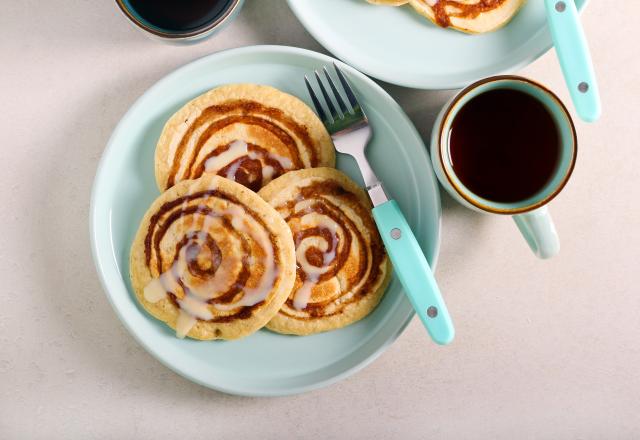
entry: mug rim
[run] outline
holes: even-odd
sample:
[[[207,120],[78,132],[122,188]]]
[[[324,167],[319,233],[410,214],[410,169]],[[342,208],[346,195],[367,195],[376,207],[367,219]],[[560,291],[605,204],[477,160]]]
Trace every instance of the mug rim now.
[[[575,167],[578,145],[577,134],[574,122],[567,108],[557,95],[544,85],[528,78],[517,75],[496,75],[479,80],[461,90],[447,106],[438,129],[438,154],[442,171],[450,184],[465,201],[480,209],[491,213],[511,215],[529,212],[546,205],[559,194],[566,185]],[[550,194],[532,204],[515,208],[500,208],[488,205],[476,200],[468,195],[472,191],[461,188],[452,177],[445,164],[444,155],[445,141],[444,129],[451,124],[453,109],[465,96],[482,85],[503,81],[520,82],[539,89],[547,95],[558,105],[566,119],[571,130],[572,146],[572,155],[571,162],[560,182]]]
[[[117,5],[121,11],[129,21],[139,28],[156,36],[163,38],[175,40],[191,38],[204,35],[226,22],[235,10],[243,0],[231,0],[229,4],[222,14],[213,21],[191,31],[179,32],[166,32],[157,27],[149,25],[136,17],[125,3],[125,0],[116,0]]]

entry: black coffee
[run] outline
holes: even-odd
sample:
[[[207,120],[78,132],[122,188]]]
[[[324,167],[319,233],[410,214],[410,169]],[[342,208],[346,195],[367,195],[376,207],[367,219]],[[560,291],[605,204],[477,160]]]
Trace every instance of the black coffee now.
[[[231,0],[128,0],[130,6],[139,16],[150,24],[165,31],[183,32],[196,30],[205,26],[213,21],[220,16],[231,2]]]
[[[558,130],[552,116],[541,102],[526,93],[508,89],[496,89],[481,94],[469,101],[454,118],[449,135],[449,153],[454,172],[465,186],[476,195],[496,202],[511,203],[525,200],[542,190],[552,178],[559,163],[561,147]]]

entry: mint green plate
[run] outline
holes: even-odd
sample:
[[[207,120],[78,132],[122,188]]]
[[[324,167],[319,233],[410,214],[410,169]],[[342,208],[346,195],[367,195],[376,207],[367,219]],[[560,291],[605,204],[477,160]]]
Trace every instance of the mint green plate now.
[[[364,0],[288,0],[289,6],[306,28],[322,45],[339,58],[371,76],[392,83],[409,87],[429,89],[443,89],[460,88],[481,78],[501,73],[513,72],[526,66],[548,50],[553,45],[547,26],[544,2],[540,0],[529,0],[509,24],[495,32],[479,35],[469,35],[452,30],[439,28],[423,17],[417,14],[410,5],[395,7],[371,5]],[[588,0],[575,0],[579,10],[584,7]]]
[[[285,336],[262,330],[244,339],[234,342],[179,340],[169,328],[149,315],[138,305],[130,287],[128,260],[131,243],[143,214],[158,194],[153,175],[153,161],[155,145],[165,121],[186,102],[209,89],[226,83],[249,82],[271,85],[299,97],[310,104],[303,81],[303,74],[335,60],[321,54],[296,48],[276,46],[254,46],[217,53],[188,64],[165,77],[140,97],[118,124],[103,154],[94,183],[91,204],[91,241],[96,267],[106,293],[121,321],[142,346],[169,368],[199,384],[232,394],[264,396],[293,394],[321,387],[348,376],[371,362],[398,337],[413,316],[413,311],[397,280],[393,281],[379,307],[363,321],[339,330],[306,337]],[[370,79],[347,66],[343,66],[361,98],[375,130],[375,136],[367,151],[370,161],[404,211],[431,264],[435,264],[440,238],[440,202],[435,179],[425,147],[413,125],[394,100]],[[339,157],[338,166],[358,182],[363,183],[354,164],[349,158]],[[425,333],[424,350],[434,349]]]

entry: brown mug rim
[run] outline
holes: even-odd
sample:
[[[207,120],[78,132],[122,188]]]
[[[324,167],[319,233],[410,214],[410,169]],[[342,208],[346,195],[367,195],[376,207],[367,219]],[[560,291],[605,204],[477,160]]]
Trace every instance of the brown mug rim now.
[[[567,108],[557,95],[544,85],[528,78],[517,75],[496,75],[479,80],[466,87],[456,95],[446,109],[441,121],[438,131],[438,154],[442,170],[448,181],[460,196],[465,200],[474,206],[480,209],[491,213],[511,215],[529,212],[546,205],[558,195],[566,185],[574,170],[577,157],[578,144],[576,128],[573,120]],[[522,82],[537,88],[541,90],[551,97],[561,109],[565,116],[571,129],[572,139],[572,157],[571,162],[561,181],[551,193],[540,201],[523,207],[503,209],[486,205],[477,201],[470,197],[457,185],[447,169],[443,157],[444,153],[443,136],[444,129],[452,117],[451,113],[456,104],[469,93],[475,89],[485,84],[504,80]]]
[[[211,22],[201,27],[191,31],[185,32],[165,32],[155,27],[147,25],[142,21],[136,18],[134,14],[130,10],[130,8],[126,5],[124,0],[116,0],[116,2],[123,14],[135,25],[143,30],[160,37],[170,39],[186,39],[206,34],[226,21],[233,12],[239,5],[242,0],[231,0],[230,4],[220,16]]]

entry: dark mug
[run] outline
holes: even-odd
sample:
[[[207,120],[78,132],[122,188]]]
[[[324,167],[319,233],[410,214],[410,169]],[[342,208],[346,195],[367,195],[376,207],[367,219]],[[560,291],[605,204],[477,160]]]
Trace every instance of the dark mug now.
[[[204,39],[214,34],[235,18],[245,0],[211,0],[207,2],[164,0],[115,0],[118,6],[128,20],[137,28],[152,38],[171,43],[193,43]]]

